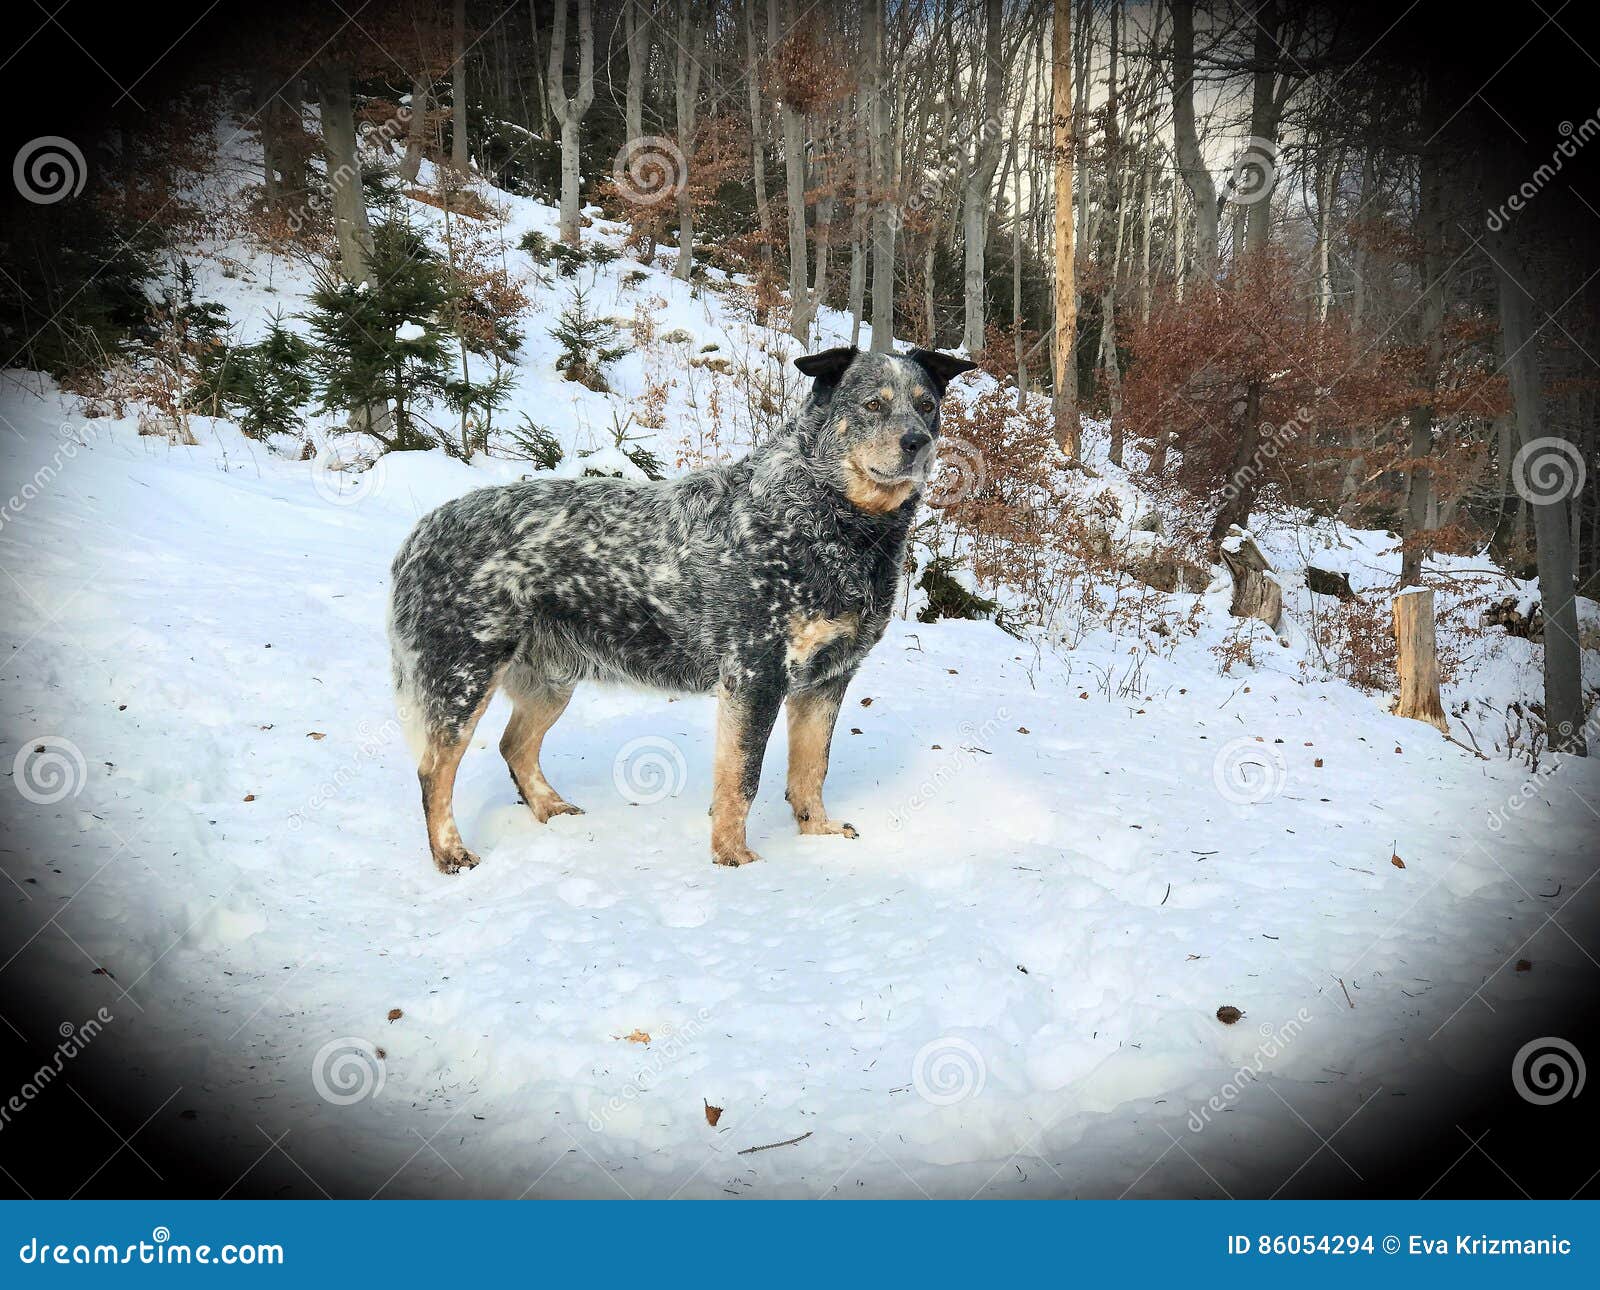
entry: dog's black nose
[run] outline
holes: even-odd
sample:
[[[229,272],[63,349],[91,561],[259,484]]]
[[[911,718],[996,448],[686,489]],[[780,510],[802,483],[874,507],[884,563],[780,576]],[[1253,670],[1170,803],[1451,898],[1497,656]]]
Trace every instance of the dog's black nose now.
[[[905,453],[914,456],[927,446],[931,441],[931,436],[923,430],[911,430],[903,434],[900,439],[900,445]]]

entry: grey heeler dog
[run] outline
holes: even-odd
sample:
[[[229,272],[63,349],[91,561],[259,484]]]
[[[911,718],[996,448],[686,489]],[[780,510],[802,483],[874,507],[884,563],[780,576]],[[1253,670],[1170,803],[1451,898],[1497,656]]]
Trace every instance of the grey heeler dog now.
[[[900,356],[839,348],[795,360],[814,385],[799,413],[742,460],[655,484],[600,478],[534,480],[478,490],[435,509],[417,524],[393,562],[389,630],[398,703],[418,764],[430,850],[437,868],[450,875],[479,862],[464,846],[452,813],[453,788],[459,762],[494,690],[504,686],[515,707],[500,745],[516,788],[539,820],[580,811],[551,788],[540,767],[541,744],[581,680],[615,681],[675,691],[718,695],[710,830],[713,860],[734,867],[758,858],[746,844],[746,820],[779,706],[787,703],[789,799],[801,833],[857,836],[851,825],[830,819],[821,799],[832,733],[847,684],[887,626],[908,533],[938,445],[940,400],[950,380],[976,366],[964,359],[922,349]]]

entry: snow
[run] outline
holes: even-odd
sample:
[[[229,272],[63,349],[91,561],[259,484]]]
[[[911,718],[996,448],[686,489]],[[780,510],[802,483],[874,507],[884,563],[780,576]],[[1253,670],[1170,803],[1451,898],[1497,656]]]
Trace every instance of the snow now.
[[[461,769],[456,813],[481,867],[447,879],[428,862],[414,772],[392,710],[383,622],[389,560],[415,519],[450,496],[529,474],[525,461],[411,452],[369,461],[324,418],[313,461],[281,456],[222,422],[196,421],[197,448],[137,435],[137,417],[92,419],[41,377],[12,374],[2,388],[0,563],[10,574],[1,763],[21,774],[32,749],[65,739],[83,760],[74,794],[30,803],[6,866],[39,929],[33,946],[88,1003],[140,1017],[97,1044],[123,1043],[154,1104],[180,1079],[217,1142],[257,1158],[265,1134],[292,1129],[283,1186],[347,1178],[360,1194],[683,1196],[1218,1194],[1254,1177],[1265,1143],[1310,1138],[1282,1106],[1328,1133],[1375,1094],[1425,1090],[1496,1024],[1473,993],[1505,1015],[1588,969],[1539,894],[1582,887],[1600,765],[1549,758],[1538,775],[1498,753],[1483,761],[1319,668],[1301,623],[1314,613],[1301,578],[1285,571],[1285,644],[1265,631],[1250,667],[1219,668],[1215,650],[1233,633],[1226,582],[1168,600],[1200,627],[1162,648],[1086,621],[1068,648],[1054,631],[1016,640],[987,622],[918,623],[913,595],[850,690],[834,744],[828,803],[862,838],[798,838],[782,798],[784,734],[775,732],[749,830],[762,863],[726,871],[708,860],[712,703],[584,686],[545,746],[550,780],[588,813],[539,825],[517,801],[495,747],[508,710],[495,700]],[[512,409],[553,428],[568,451],[560,471],[640,474],[610,430],[664,369],[677,377],[655,445],[664,460],[710,428],[735,452],[755,431],[735,382],[645,342],[615,366],[611,399],[560,379],[546,327],[562,300],[560,281],[536,288]],[[603,307],[715,341],[739,365],[782,361],[799,347],[751,328],[714,294],[622,260],[592,271]],[[1252,534],[1279,571],[1315,562],[1380,587],[1399,564],[1390,537],[1308,521]],[[307,288],[301,267],[242,245],[209,247],[203,281],[248,333]],[[1477,638],[1449,702],[1486,713],[1539,694],[1539,647],[1497,634]],[[1153,504],[1104,460],[1104,434],[1087,427],[1095,467],[1129,526]],[[553,209],[500,194],[515,238],[556,223]],[[1403,1097],[1363,1116],[1376,1130],[1406,1113]],[[1518,951],[1540,960],[1534,975],[1499,969]],[[823,343],[848,339],[847,321],[827,313]],[[1463,573],[1487,561],[1443,558],[1430,567]],[[708,422],[712,381],[731,420]]]
[[[396,329],[395,339],[401,342],[410,342],[424,339],[427,330],[420,324],[413,321],[407,320]]]

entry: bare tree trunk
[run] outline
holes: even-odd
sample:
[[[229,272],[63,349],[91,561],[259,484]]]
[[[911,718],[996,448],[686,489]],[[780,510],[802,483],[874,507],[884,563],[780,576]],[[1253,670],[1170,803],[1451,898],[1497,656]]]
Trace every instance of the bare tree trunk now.
[[[1263,168],[1262,191],[1251,191],[1252,200],[1246,209],[1243,249],[1247,254],[1257,254],[1268,246],[1271,217],[1271,194],[1276,182],[1275,156],[1282,102],[1276,90],[1276,60],[1283,55],[1279,34],[1283,25],[1278,0],[1265,0],[1256,12],[1253,60],[1251,129],[1252,145],[1270,150],[1270,155],[1261,157]],[[1241,248],[1236,243],[1235,255]]]
[[[340,271],[346,282],[366,288],[374,285],[372,265],[374,246],[365,200],[350,89],[351,71],[341,63],[324,67],[318,78],[325,163],[331,192]],[[351,417],[356,427],[384,438],[393,432],[390,408],[380,401]]]
[[[853,162],[855,176],[851,223],[851,256],[847,307],[851,315],[851,347],[858,347],[864,313],[868,223],[869,170],[870,166],[867,126],[864,120],[856,120],[851,127]],[[865,96],[862,92],[863,108]]]
[[[762,105],[760,59],[754,14],[760,0],[745,0],[743,15],[747,57],[746,82],[750,122],[752,177],[761,245],[760,250],[764,278],[770,280],[773,257],[771,240],[772,222],[770,198],[767,191],[766,160],[767,131]],[[765,294],[758,300],[759,322],[765,322]],[[769,22],[775,12],[769,8]]]
[[[885,0],[869,0],[873,76],[871,145],[876,207],[874,214],[872,272],[872,350],[887,353],[893,348],[896,217],[894,189],[894,154],[892,89],[888,77],[885,23]]]
[[[418,178],[424,148],[429,108],[429,82],[423,75],[413,77],[406,150],[399,169],[399,177],[403,182],[414,183]]]
[[[625,24],[625,45],[628,62],[624,119],[627,142],[631,143],[644,137],[643,114],[644,83],[651,50],[650,28],[651,14],[645,0],[623,0]],[[751,74],[752,95],[756,95],[757,78]],[[755,62],[753,45],[751,51],[751,67]],[[759,185],[756,192],[765,197]],[[753,128],[759,121],[753,121]]]
[[[1120,415],[1121,401],[1120,368],[1116,351],[1116,288],[1121,256],[1126,206],[1123,197],[1123,176],[1126,153],[1120,133],[1119,108],[1119,44],[1121,25],[1121,7],[1117,0],[1112,0],[1109,13],[1110,23],[1106,141],[1106,202],[1115,206],[1115,228],[1110,224],[1110,212],[1106,213],[1110,251],[1102,244],[1101,257],[1105,283],[1101,298],[1101,324],[1099,361],[1106,383],[1110,407],[1109,459],[1118,466],[1123,465],[1123,439]]]
[[[453,28],[452,97],[452,165],[464,173],[470,166],[468,143],[466,70],[465,63],[465,0],[455,0]]]
[[[1195,210],[1193,255],[1190,270],[1190,278],[1197,282],[1214,282],[1217,266],[1219,209],[1215,186],[1201,150],[1195,121],[1193,0],[1173,0],[1173,99],[1174,137],[1178,168],[1193,199]]]
[[[677,32],[678,55],[674,77],[677,144],[688,168],[691,164],[695,146],[696,114],[707,17],[697,19],[691,15],[694,0],[679,0]],[[689,282],[693,267],[693,236],[694,214],[692,197],[685,173],[680,179],[676,193],[679,250],[674,274],[679,280]]]
[[[964,186],[963,203],[964,272],[964,345],[969,354],[977,354],[985,344],[985,257],[991,189],[1001,156],[1000,117],[1003,87],[1002,36],[1003,0],[985,0],[984,87],[983,114],[978,135],[977,154]]]
[[[594,99],[592,0],[578,0],[579,69],[577,95],[570,99],[566,95],[563,65],[566,49],[566,34],[569,0],[556,0],[549,56],[548,91],[551,110],[560,128],[561,192],[559,229],[562,242],[573,247],[580,245],[580,124]]]
[[[1552,494],[1532,459],[1544,455],[1546,465],[1563,462],[1558,436],[1548,436],[1543,423],[1542,388],[1529,297],[1520,283],[1528,278],[1525,258],[1507,230],[1499,232],[1493,262],[1498,285],[1502,337],[1521,446],[1526,453],[1524,478],[1541,482],[1532,503],[1540,593],[1546,627],[1544,638],[1545,718],[1549,748],[1581,756],[1587,755],[1572,546],[1566,514],[1567,493],[1577,486],[1575,476],[1566,476],[1572,486]]]
[[[1326,162],[1318,184],[1318,210],[1316,230],[1317,296],[1317,319],[1319,323],[1326,323],[1330,312],[1333,295],[1330,252],[1332,208],[1338,170],[1340,162],[1337,153],[1332,163]]]
[[[1186,223],[1181,189],[1175,173],[1172,183],[1172,219],[1173,287],[1175,302],[1181,304],[1184,297],[1185,273]]]
[[[1054,304],[1055,308],[1053,409],[1056,442],[1073,463],[1081,463],[1081,428],[1078,415],[1077,371],[1075,356],[1077,300],[1076,296],[1073,191],[1073,121],[1071,0],[1054,0],[1052,43],[1052,99],[1055,203]]]
[[[806,224],[806,116],[791,103],[786,95],[781,107],[781,122],[784,145],[790,281],[790,330],[795,339],[804,342],[808,339],[813,310],[808,277],[808,254]],[[788,16],[792,24],[794,17],[792,0]]]
[[[1426,462],[1431,455],[1436,421],[1435,393],[1443,360],[1444,293],[1442,278],[1442,247],[1443,229],[1439,148],[1424,145],[1420,158],[1418,228],[1421,251],[1418,265],[1424,286],[1422,295],[1421,336],[1426,352],[1420,378],[1425,388],[1409,415],[1409,464],[1406,472],[1407,500],[1400,581],[1402,586],[1420,585],[1422,566],[1428,550],[1422,538],[1428,527],[1433,496],[1432,473]],[[1434,86],[1425,89],[1424,130],[1437,118]]]
[[[1152,197],[1153,159],[1148,136],[1144,141],[1144,152],[1141,181],[1140,215],[1142,226],[1140,236],[1140,262],[1138,292],[1141,323],[1148,323],[1151,313],[1151,241],[1154,228],[1154,217]]]

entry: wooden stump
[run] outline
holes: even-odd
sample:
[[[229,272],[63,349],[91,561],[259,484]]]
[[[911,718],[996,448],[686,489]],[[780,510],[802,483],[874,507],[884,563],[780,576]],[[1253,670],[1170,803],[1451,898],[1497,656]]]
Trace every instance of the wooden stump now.
[[[1271,566],[1250,535],[1237,526],[1230,526],[1229,532],[1219,545],[1219,556],[1232,577],[1233,591],[1230,612],[1233,616],[1260,619],[1276,633],[1280,630],[1282,614],[1282,588],[1273,575]]]
[[[1397,669],[1399,680],[1399,695],[1394,711],[1396,715],[1426,722],[1448,735],[1448,722],[1441,703],[1434,612],[1434,593],[1431,589],[1413,588],[1401,592],[1393,601],[1394,627],[1397,644]]]

